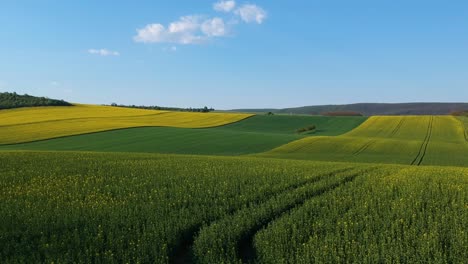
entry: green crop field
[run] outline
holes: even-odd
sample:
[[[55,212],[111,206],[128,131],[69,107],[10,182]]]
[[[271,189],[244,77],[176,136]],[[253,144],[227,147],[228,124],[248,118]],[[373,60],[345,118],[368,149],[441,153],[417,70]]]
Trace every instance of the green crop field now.
[[[407,263],[421,262],[438,263],[463,263],[468,257],[468,233],[465,226],[468,221],[468,169],[462,168],[362,164],[233,157],[210,157],[148,154],[110,153],[2,152],[0,156],[0,244],[0,257],[3,263],[14,262],[62,262],[175,263],[233,263],[248,262],[271,263],[285,262],[308,263],[312,262]]]
[[[306,136],[331,135],[337,135],[348,132],[362,123],[367,118],[361,117],[331,117],[309,116],[282,116],[256,116],[234,123],[219,127],[204,129],[196,129],[161,127],[134,128],[60,138],[29,143],[0,146],[0,150],[52,150],[126,152],[145,152],[186,154],[237,155],[265,152],[279,146]],[[297,129],[313,124],[317,127],[316,131],[300,134],[295,133]]]
[[[244,132],[292,134],[297,130],[297,129],[311,125],[315,125],[318,129],[312,133],[307,135],[313,135],[334,136],[346,133],[362,124],[367,118],[365,117],[337,117],[317,116],[283,115],[275,115],[271,116],[263,115],[257,115],[244,120],[224,126],[220,129],[227,129],[231,131]]]

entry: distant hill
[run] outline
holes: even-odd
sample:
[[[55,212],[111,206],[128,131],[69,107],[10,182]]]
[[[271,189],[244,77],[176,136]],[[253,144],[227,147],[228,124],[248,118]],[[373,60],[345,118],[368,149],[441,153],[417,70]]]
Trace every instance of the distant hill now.
[[[259,113],[266,112],[271,112],[281,114],[306,114],[319,115],[324,113],[337,112],[356,112],[366,116],[381,115],[444,115],[459,111],[464,111],[468,110],[468,103],[356,103],[358,104],[336,105],[330,105],[308,106],[292,108],[278,109],[237,109],[231,111],[242,112],[255,112]]]
[[[72,104],[62,100],[51,99],[44,97],[37,97],[25,94],[26,95],[21,95],[14,93],[3,92],[5,93],[0,93],[0,109],[7,109],[24,107],[47,106],[72,106]]]

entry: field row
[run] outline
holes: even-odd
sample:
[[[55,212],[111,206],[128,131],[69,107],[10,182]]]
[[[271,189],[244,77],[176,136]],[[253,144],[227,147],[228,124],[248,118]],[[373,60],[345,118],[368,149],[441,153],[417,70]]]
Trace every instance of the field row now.
[[[465,228],[468,217],[466,206],[468,199],[468,168],[417,167],[390,165],[375,165],[252,158],[207,157],[141,154],[123,154],[3,152],[0,156],[0,234],[0,258],[6,262],[21,261],[36,262],[99,262],[220,263],[258,262],[267,263],[357,262],[361,263],[426,261],[459,263],[468,258],[466,250],[468,238]]]

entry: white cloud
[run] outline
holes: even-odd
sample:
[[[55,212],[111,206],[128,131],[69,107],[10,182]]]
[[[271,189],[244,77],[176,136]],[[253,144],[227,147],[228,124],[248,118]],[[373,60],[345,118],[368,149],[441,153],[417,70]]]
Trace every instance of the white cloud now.
[[[133,38],[134,42],[149,43],[165,43],[182,44],[186,45],[191,44],[200,44],[206,42],[211,39],[217,37],[222,37],[228,35],[230,29],[236,25],[239,19],[247,23],[255,22],[259,24],[263,23],[267,16],[267,12],[259,6],[252,4],[245,4],[236,9],[236,1],[232,0],[220,0],[213,4],[213,8],[217,11],[228,13],[233,13],[235,20],[225,22],[223,18],[217,17],[209,17],[197,15],[192,15],[180,17],[177,21],[174,21],[166,25],[159,23],[148,24],[142,28],[136,29],[137,33]]]
[[[201,29],[204,34],[208,36],[213,36],[218,37],[226,35],[227,30],[224,21],[220,18],[212,18],[214,19],[207,20],[202,24]]]
[[[236,2],[232,0],[228,0],[228,1],[221,0],[213,4],[214,11],[215,10],[221,12],[227,12],[227,13],[232,11],[235,7],[236,6]]]
[[[149,43],[158,42],[163,42],[167,35],[166,30],[164,26],[160,24],[149,24],[145,27],[137,30],[137,34],[134,38],[134,41],[139,42]]]
[[[103,56],[120,56],[120,53],[116,51],[113,51],[105,49],[89,49],[88,52],[90,54],[98,55]]]
[[[52,86],[60,86],[60,83],[57,81],[51,81],[50,84]]]
[[[196,32],[200,25],[201,16],[197,16],[191,15],[192,16],[187,16],[181,17],[179,21],[171,22],[168,28],[169,29],[169,33],[175,34],[179,33],[183,34],[185,33]]]
[[[137,29],[137,35],[134,37],[134,41],[145,43],[167,43],[190,44],[198,44],[203,42],[212,37],[220,37],[225,35],[227,30],[226,29],[224,21],[220,18],[206,19],[205,20],[200,16],[193,16],[186,16],[182,17],[177,21],[171,23],[166,27],[161,24],[149,24],[141,29]]]
[[[259,24],[261,24],[267,17],[267,12],[262,8],[256,5],[252,4],[246,4],[235,10],[235,14],[239,15],[244,22],[248,23],[255,22]]]

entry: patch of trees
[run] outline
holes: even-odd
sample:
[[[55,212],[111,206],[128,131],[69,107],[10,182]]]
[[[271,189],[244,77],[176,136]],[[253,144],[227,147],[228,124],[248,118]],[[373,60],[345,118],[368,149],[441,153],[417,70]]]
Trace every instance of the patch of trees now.
[[[209,108],[206,106],[202,108],[182,108],[172,107],[152,106],[145,106],[129,105],[125,105],[113,103],[109,106],[117,107],[130,108],[144,109],[151,110],[159,110],[172,111],[191,112],[200,112],[204,113],[211,112],[215,110],[214,108]]]
[[[73,105],[63,100],[52,99],[45,97],[37,97],[26,94],[20,95],[16,93],[11,93],[5,92],[0,94],[0,109],[8,109],[24,107],[50,106],[71,106]]]
[[[457,111],[451,112],[451,115],[458,116],[468,116],[468,110],[464,111]]]
[[[321,114],[324,116],[364,116],[361,113],[353,111],[335,111],[333,112],[325,112]]]
[[[309,126],[297,129],[296,132],[297,133],[301,134],[302,133],[310,131],[314,131],[316,130],[316,126],[315,125],[311,125]]]

